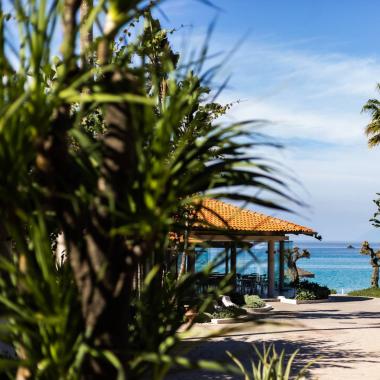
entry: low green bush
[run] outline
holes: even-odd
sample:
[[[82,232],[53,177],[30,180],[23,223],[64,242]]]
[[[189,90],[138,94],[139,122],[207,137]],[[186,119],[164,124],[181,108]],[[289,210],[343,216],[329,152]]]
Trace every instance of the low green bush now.
[[[315,300],[316,298],[316,296],[312,291],[304,289],[299,289],[301,290],[297,290],[296,297],[294,297],[298,300]]]
[[[250,295],[246,294],[245,296],[244,294],[244,302],[246,307],[253,308],[260,308],[265,306],[265,302],[258,296],[256,295]]]
[[[322,299],[327,299],[330,294],[330,289],[326,286],[322,286],[317,283],[304,280],[299,283],[296,288],[296,299],[310,300],[317,299],[317,300]],[[311,298],[298,298],[300,297],[313,297]]]
[[[207,323],[211,321],[210,314],[208,313],[200,313],[195,317],[194,322],[197,323]]]
[[[231,318],[235,318],[239,316],[247,314],[246,310],[243,309],[238,307],[232,306],[228,306],[230,307],[222,307],[217,310],[216,310],[211,314],[212,318],[216,319]]]
[[[337,294],[337,290],[335,289],[330,289],[330,294]]]

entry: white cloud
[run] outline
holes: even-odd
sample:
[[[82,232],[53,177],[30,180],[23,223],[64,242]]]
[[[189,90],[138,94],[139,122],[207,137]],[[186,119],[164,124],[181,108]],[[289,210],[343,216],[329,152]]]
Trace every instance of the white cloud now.
[[[290,167],[307,191],[297,190],[302,199],[311,205],[309,209],[296,210],[301,215],[274,214],[314,228],[322,234],[326,240],[343,240],[370,239],[374,236],[369,220],[375,210],[371,201],[380,190],[380,179],[377,175],[380,149],[369,150],[363,130],[370,117],[361,113],[361,108],[369,98],[379,96],[375,91],[376,82],[380,80],[380,60],[373,57],[348,56],[334,51],[323,53],[313,50],[313,41],[286,41],[282,43],[273,43],[266,38],[259,40],[247,39],[237,53],[231,57],[219,77],[219,82],[232,73],[230,85],[219,100],[224,103],[240,99],[241,103],[233,107],[229,117],[234,120],[255,119],[265,119],[273,123],[261,130],[288,142],[288,148],[279,155],[269,151],[269,156]],[[228,51],[236,40],[235,36],[217,33],[210,43],[214,51]],[[193,35],[191,46],[198,46],[204,37]]]
[[[264,130],[277,137],[288,140],[288,150],[277,158],[292,168],[307,190],[308,194],[300,192],[303,200],[311,205],[310,209],[298,210],[302,216],[281,214],[278,215],[314,227],[328,240],[343,239],[362,239],[368,234],[368,238],[374,237],[369,220],[375,210],[371,201],[380,190],[380,180],[376,173],[380,155],[380,149],[369,150],[363,131],[370,116],[361,113],[361,108],[368,98],[378,95],[375,92],[376,81],[380,79],[380,63],[372,58],[349,57],[339,54],[317,54],[310,51],[310,47],[304,50],[290,50],[286,47],[268,45],[251,43],[249,49],[252,53],[243,52],[245,60],[239,54],[233,62],[236,68],[231,88],[223,95],[223,100],[245,99],[234,108],[231,115],[235,119],[267,119],[273,123]]]
[[[366,115],[361,115],[358,111],[352,110],[341,113],[326,110],[324,113],[320,106],[314,110],[304,109],[301,103],[299,106],[292,104],[287,105],[282,102],[279,104],[274,100],[259,101],[253,100],[247,100],[235,106],[231,112],[230,116],[237,120],[256,119],[264,119],[270,122],[267,128],[267,131],[279,137],[311,139],[327,143],[336,143],[349,144],[359,140],[364,143],[363,129],[368,119]]]
[[[274,126],[269,129],[274,133],[288,137],[299,137],[328,142],[352,144],[360,140],[365,143],[363,132],[364,127],[369,120],[369,116],[361,113],[361,108],[370,97],[375,97],[376,80],[380,78],[380,62],[372,58],[365,58],[350,57],[339,54],[314,54],[308,50],[291,50],[252,41],[246,42],[244,50],[230,61],[235,70],[229,91],[225,92],[222,99],[228,101],[239,99],[244,100],[232,110],[231,116],[237,119],[263,118],[273,122]]]

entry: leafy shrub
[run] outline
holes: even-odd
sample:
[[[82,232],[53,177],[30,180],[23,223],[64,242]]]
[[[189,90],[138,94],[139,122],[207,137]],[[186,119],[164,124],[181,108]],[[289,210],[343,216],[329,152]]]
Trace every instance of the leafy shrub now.
[[[251,308],[260,308],[265,306],[265,302],[258,296],[256,295],[246,295],[248,294],[244,295],[245,306]]]
[[[337,290],[335,289],[330,289],[330,294],[337,294]]]
[[[315,293],[309,290],[303,289],[299,290],[297,290],[296,297],[297,300],[315,300],[316,298],[316,297]]]
[[[246,310],[243,309],[238,307],[230,306],[228,307],[222,307],[215,311],[211,314],[212,318],[218,319],[229,318],[235,318],[239,316],[247,314]]]
[[[207,313],[200,313],[195,317],[194,322],[197,323],[207,323],[211,321],[210,315]]]
[[[300,282],[297,287],[296,290],[296,299],[300,299],[299,300],[303,299],[307,299],[311,300],[316,299],[327,299],[330,294],[330,289],[326,286],[322,286],[314,282],[310,282],[306,280]],[[300,297],[313,297],[311,298],[298,298]]]

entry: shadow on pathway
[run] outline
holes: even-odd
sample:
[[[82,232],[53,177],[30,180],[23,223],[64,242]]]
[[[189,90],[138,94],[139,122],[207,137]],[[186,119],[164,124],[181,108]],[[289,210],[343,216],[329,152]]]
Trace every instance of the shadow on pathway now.
[[[294,351],[300,350],[293,365],[294,372],[298,372],[308,363],[320,357],[311,367],[320,367],[347,368],[352,366],[354,362],[360,360],[361,364],[377,362],[380,361],[369,357],[367,352],[357,349],[342,349],[341,345],[327,340],[319,339],[301,340],[301,341],[284,339],[268,338],[265,342],[266,346],[273,342],[278,353],[284,349],[287,359]],[[246,368],[250,368],[250,363],[252,359],[257,363],[257,355],[253,349],[252,343],[247,341],[252,334],[242,334],[239,340],[233,339],[229,336],[217,341],[189,341],[183,342],[179,354],[185,354],[190,360],[198,360],[202,359],[207,360],[223,361],[231,364],[231,360],[224,352],[229,351],[239,358]],[[169,375],[168,379],[172,380],[209,379],[243,379],[243,376],[232,375],[201,371],[183,371],[177,370]],[[254,343],[262,352],[263,341],[259,340]]]

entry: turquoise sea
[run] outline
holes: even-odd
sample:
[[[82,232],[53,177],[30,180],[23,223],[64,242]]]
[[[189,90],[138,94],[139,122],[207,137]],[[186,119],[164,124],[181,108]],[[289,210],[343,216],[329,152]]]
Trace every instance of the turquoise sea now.
[[[336,289],[338,293],[345,293],[352,290],[367,288],[370,286],[370,279],[372,268],[369,261],[369,257],[360,254],[361,242],[298,242],[300,243],[293,243],[301,248],[307,248],[311,254],[311,259],[299,259],[298,266],[315,274],[315,278],[312,280],[331,288]],[[373,248],[379,249],[380,243],[371,243]],[[348,249],[347,245],[352,245],[355,249]]]
[[[297,242],[293,242],[293,246],[309,249],[311,255],[310,259],[300,259],[297,266],[315,274],[315,278],[310,280],[334,289],[339,293],[345,293],[351,290],[367,288],[370,286],[370,278],[372,269],[369,262],[369,257],[360,254],[360,250],[361,242],[336,242],[301,241]],[[237,261],[237,272],[243,274],[248,274],[255,273],[262,274],[266,273],[266,244],[259,244],[251,249],[250,253],[244,251],[238,252]],[[220,255],[221,250],[216,248],[212,248],[202,252],[197,255],[196,266],[198,270],[209,261]],[[226,268],[223,260],[216,268],[216,272],[224,273]],[[372,243],[373,248],[380,249],[380,244]],[[347,249],[348,245],[352,245],[355,249]],[[276,259],[276,270],[278,270],[278,263]]]

